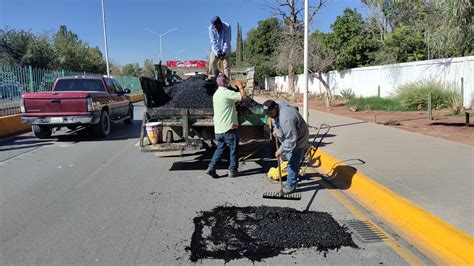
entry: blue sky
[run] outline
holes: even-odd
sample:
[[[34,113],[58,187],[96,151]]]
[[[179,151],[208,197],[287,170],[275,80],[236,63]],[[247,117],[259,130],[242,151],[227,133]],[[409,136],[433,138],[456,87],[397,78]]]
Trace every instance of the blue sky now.
[[[230,23],[232,27],[233,49],[235,49],[236,28],[238,21],[242,26],[244,39],[248,30],[257,26],[258,21],[272,16],[270,11],[265,7],[265,3],[274,3],[275,0],[129,0],[105,0],[108,38],[109,46],[109,56],[113,61],[121,64],[130,63],[138,63],[143,64],[144,59],[152,59],[157,63],[159,56],[159,37],[145,30],[145,27],[161,34],[172,28],[179,30],[171,32],[162,38],[163,46],[163,60],[207,59],[209,47],[208,27],[212,16],[219,15],[223,21]],[[0,0],[0,22],[2,28],[6,26],[16,29],[30,30],[34,33],[42,33],[46,31],[55,32],[61,24],[65,25],[91,46],[97,46],[103,51],[104,46],[101,15],[101,0]],[[330,25],[335,19],[347,7],[356,8],[363,13],[364,9],[359,0],[329,0],[328,4],[316,18],[310,28],[325,31],[330,31]],[[316,1],[310,0],[310,5]]]

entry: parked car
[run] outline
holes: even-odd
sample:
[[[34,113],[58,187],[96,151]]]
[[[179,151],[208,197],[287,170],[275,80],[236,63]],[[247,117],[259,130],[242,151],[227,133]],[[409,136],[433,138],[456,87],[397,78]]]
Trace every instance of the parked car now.
[[[12,99],[17,98],[19,99],[22,94],[26,92],[27,91],[23,88],[15,84],[3,84],[5,85],[0,85],[0,99]]]
[[[41,138],[49,138],[52,134],[52,129],[64,127],[73,128],[80,126],[90,126],[97,137],[104,137],[110,134],[110,123],[123,121],[126,125],[133,123],[133,104],[128,94],[130,90],[122,88],[116,80],[107,77],[85,76],[71,76],[69,77],[61,77],[56,80],[53,86],[52,91],[48,92],[26,93],[22,95],[21,105],[22,119],[24,123],[32,125],[32,130],[36,137]]]

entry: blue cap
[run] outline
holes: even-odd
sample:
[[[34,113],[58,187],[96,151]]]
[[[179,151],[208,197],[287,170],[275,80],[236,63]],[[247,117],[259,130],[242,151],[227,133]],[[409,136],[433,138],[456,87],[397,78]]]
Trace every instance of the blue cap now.
[[[215,16],[211,19],[211,23],[214,25],[217,24],[221,24],[222,22],[220,18],[218,17],[220,16]]]

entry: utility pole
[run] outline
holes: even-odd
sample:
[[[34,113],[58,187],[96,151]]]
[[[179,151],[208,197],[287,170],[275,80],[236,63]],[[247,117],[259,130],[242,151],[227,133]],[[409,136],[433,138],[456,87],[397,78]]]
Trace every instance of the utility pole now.
[[[303,117],[307,124],[308,122],[308,114],[309,116],[308,109],[308,32],[309,6],[309,0],[305,0],[304,24],[304,86],[303,113]]]
[[[104,0],[101,0],[102,6],[102,17],[103,31],[105,46],[105,57],[107,72],[107,77],[111,76],[110,75],[110,71],[108,55],[108,46],[106,30],[105,10],[104,7]]]

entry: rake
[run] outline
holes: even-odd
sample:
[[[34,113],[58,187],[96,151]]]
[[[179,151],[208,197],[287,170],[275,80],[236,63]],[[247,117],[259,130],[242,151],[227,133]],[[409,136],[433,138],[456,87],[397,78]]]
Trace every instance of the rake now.
[[[268,199],[273,199],[292,200],[301,200],[301,194],[299,193],[285,194],[283,192],[283,186],[281,170],[281,166],[280,157],[277,157],[279,174],[280,191],[276,192],[266,192],[263,194],[263,198]],[[277,151],[279,147],[278,143],[278,140],[276,139],[275,141],[276,145],[276,146]]]

